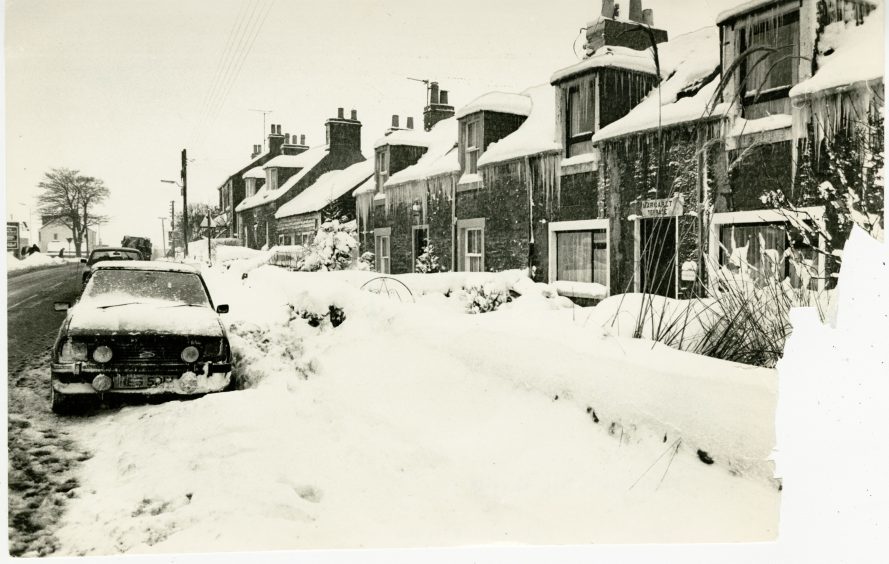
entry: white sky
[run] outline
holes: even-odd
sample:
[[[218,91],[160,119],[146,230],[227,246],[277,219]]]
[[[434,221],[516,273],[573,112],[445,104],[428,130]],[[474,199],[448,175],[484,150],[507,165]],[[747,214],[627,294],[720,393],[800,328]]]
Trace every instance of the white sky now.
[[[104,209],[113,219],[99,230],[103,242],[116,244],[124,233],[160,239],[160,216],[167,216],[171,198],[181,207],[178,187],[159,183],[161,178],[178,179],[180,150],[185,146],[194,161],[189,168],[189,200],[215,202],[217,185],[248,159],[253,144],[262,143],[262,115],[249,109],[273,109],[266,122],[283,124],[283,132],[305,134],[309,145],[324,143],[324,119],[335,115],[337,107],[358,110],[366,156],[390,122],[392,114],[412,115],[420,127],[426,87],[405,77],[437,79],[456,107],[489,90],[519,91],[548,80],[553,71],[576,61],[582,45],[579,29],[600,12],[601,0],[456,0],[433,2],[418,0],[67,0],[6,0],[6,134],[7,216],[26,220],[30,209],[37,225],[35,186],[50,167],[68,167],[104,179],[113,194]],[[655,23],[673,36],[713,24],[718,12],[740,0],[643,0],[644,8],[654,8]],[[212,88],[220,61],[227,61],[227,96]],[[225,51],[230,37],[242,38],[239,49]],[[249,51],[246,30],[260,29]],[[630,1],[619,2],[625,15]],[[208,111],[208,97],[217,101]]]

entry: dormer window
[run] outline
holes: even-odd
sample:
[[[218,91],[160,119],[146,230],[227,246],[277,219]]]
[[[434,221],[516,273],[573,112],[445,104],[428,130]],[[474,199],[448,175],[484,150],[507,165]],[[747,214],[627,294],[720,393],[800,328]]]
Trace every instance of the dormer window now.
[[[753,17],[741,30],[740,44],[742,53],[754,49],[742,62],[741,73],[745,98],[755,97],[758,91],[761,95],[787,90],[798,82],[799,46],[799,11],[794,11],[778,17],[773,16]],[[754,51],[758,48],[765,48],[771,51]]]
[[[256,178],[248,178],[245,180],[246,184],[246,196],[248,197],[253,196],[256,192]]]
[[[275,166],[267,170],[268,188],[272,191],[278,189],[278,170]]]
[[[377,190],[381,191],[389,176],[389,165],[390,157],[388,149],[385,146],[377,150],[376,157],[377,185]]]
[[[591,80],[587,79],[578,81],[572,85],[568,86],[565,91],[566,113],[566,156],[569,157],[592,152],[592,136],[595,129],[594,111],[594,86]]]
[[[478,170],[478,160],[482,153],[481,116],[474,116],[466,119],[462,126],[463,130],[463,140],[464,174],[477,174]]]

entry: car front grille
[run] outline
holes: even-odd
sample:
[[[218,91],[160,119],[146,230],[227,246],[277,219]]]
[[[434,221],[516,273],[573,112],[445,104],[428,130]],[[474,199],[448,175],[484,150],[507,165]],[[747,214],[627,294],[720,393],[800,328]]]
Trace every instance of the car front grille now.
[[[95,348],[100,345],[106,345],[111,347],[113,355],[110,365],[121,363],[134,364],[149,364],[177,362],[181,362],[181,354],[184,348],[190,345],[196,346],[202,352],[198,362],[223,360],[225,356],[222,346],[222,338],[203,338],[197,339],[178,336],[139,335],[137,336],[115,336],[111,338],[94,341],[88,344],[90,355]]]

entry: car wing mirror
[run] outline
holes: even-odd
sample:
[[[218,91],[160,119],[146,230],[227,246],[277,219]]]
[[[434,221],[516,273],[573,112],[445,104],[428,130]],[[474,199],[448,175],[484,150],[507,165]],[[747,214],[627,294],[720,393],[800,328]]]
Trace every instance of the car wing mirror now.
[[[225,304],[221,304],[216,307],[216,311],[217,313],[224,314],[229,312],[229,305]]]
[[[70,309],[71,305],[69,302],[54,302],[53,307],[54,311],[66,311]]]
[[[80,262],[84,264],[87,263],[87,259],[86,258],[82,258],[81,257]]]

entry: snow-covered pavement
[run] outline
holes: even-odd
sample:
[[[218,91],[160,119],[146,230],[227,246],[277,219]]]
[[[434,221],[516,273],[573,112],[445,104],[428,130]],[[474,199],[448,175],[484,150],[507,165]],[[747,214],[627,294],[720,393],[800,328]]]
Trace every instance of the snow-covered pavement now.
[[[81,441],[96,454],[83,464],[80,485],[58,532],[62,554],[303,548],[427,546],[510,543],[569,543],[769,540],[776,536],[780,495],[767,460],[774,441],[775,373],[701,357],[636,340],[602,334],[589,309],[562,309],[563,301],[528,293],[493,313],[466,315],[462,279],[445,275],[404,280],[421,296],[405,303],[357,289],[370,273],[292,273],[264,266],[242,281],[237,270],[207,272],[216,302],[232,305],[227,319],[246,389],[190,401],[124,408],[114,415],[79,422]],[[310,327],[299,311],[322,313],[333,303],[347,315],[343,325]]]

